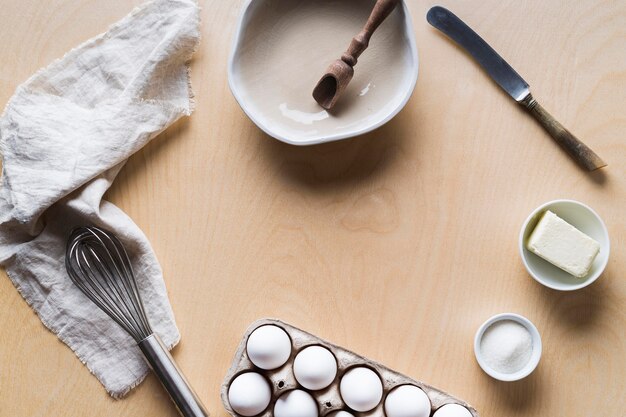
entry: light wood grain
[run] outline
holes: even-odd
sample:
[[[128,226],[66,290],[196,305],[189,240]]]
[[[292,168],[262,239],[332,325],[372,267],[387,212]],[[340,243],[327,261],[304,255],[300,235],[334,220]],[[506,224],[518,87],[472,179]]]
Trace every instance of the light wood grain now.
[[[214,417],[225,417],[218,390],[243,331],[255,319],[267,316],[280,318],[471,402],[483,416],[623,416],[626,409],[626,214],[626,51],[626,4],[622,1],[448,1],[445,5],[478,30],[531,84],[535,97],[553,111],[554,116],[605,159],[609,168],[590,175],[580,170],[530,117],[495,86],[468,57],[424,21],[431,1],[409,1],[420,53],[420,73],[416,89],[405,109],[387,125],[358,139],[308,148],[287,146],[264,135],[243,114],[227,88],[226,64],[241,1],[204,1],[201,44],[193,64],[193,81],[198,107],[193,116],[176,124],[129,161],[107,196],[133,218],[150,238],[165,272],[167,286],[183,339],[173,354]],[[46,329],[0,271],[0,416],[177,416],[153,376],[122,401],[112,400],[72,352]],[[579,199],[597,210],[608,226],[613,249],[605,275],[586,290],[562,294],[542,287],[527,275],[517,254],[517,236],[523,220],[537,205],[554,198]],[[0,0],[0,103],[5,103],[18,85],[43,66],[128,13],[139,0]],[[536,323],[544,342],[543,359],[534,375],[517,383],[499,383],[486,376],[475,362],[471,345],[475,330],[490,315],[507,311],[521,313]]]

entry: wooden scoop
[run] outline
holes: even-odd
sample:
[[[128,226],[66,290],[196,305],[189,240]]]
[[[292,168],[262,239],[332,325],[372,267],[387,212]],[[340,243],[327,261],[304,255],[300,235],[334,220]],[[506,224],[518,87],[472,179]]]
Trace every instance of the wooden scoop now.
[[[353,67],[356,65],[358,58],[368,46],[372,34],[389,15],[401,0],[378,0],[375,5],[369,17],[367,22],[361,32],[353,38],[348,48],[340,58],[329,65],[325,73],[317,84],[313,91],[313,98],[324,108],[328,110],[334,106],[352,78],[354,73]]]

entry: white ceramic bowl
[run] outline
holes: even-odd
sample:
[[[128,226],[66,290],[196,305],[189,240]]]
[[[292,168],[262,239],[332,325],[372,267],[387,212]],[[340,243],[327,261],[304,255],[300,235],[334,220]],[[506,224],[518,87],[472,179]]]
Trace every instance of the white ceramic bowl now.
[[[402,109],[414,90],[418,72],[418,57],[410,15],[404,1],[394,10],[373,35],[368,48],[358,59],[353,79],[332,112],[325,111],[312,98],[312,90],[331,62],[340,58],[352,39],[363,27],[375,2],[374,0],[248,0],[243,8],[236,31],[228,68],[229,85],[234,96],[243,110],[257,126],[274,138],[294,145],[310,145],[342,139],[364,134],[386,123]]]
[[[564,291],[576,290],[587,286],[594,282],[603,272],[608,262],[610,251],[610,243],[607,229],[604,223],[597,213],[585,204],[571,200],[555,200],[546,203],[535,209],[524,222],[519,237],[519,250],[524,265],[531,276],[540,283],[552,289]],[[600,250],[593,263],[587,276],[583,278],[576,278],[526,249],[526,243],[541,216],[546,210],[550,210],[561,218],[600,243]]]
[[[481,325],[475,335],[474,342],[474,348],[475,356],[479,365],[485,373],[498,380],[505,381],[516,381],[524,378],[534,371],[540,360],[542,352],[542,344],[540,335],[535,325],[526,318],[520,315],[513,313],[503,313],[491,317]],[[526,366],[517,372],[508,374],[499,372],[491,368],[485,361],[482,354],[480,346],[483,335],[488,328],[495,323],[503,320],[511,320],[521,324],[530,332],[532,339],[533,350],[529,361]]]

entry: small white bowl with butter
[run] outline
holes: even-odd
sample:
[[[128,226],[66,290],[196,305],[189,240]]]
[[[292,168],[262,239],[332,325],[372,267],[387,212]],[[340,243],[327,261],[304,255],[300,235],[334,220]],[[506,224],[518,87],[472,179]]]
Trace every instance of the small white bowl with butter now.
[[[519,238],[519,250],[524,265],[531,276],[540,283],[555,290],[568,291],[584,288],[596,280],[603,272],[607,264],[610,251],[610,243],[607,228],[597,213],[585,204],[572,200],[555,200],[546,203],[535,209],[523,224]]]

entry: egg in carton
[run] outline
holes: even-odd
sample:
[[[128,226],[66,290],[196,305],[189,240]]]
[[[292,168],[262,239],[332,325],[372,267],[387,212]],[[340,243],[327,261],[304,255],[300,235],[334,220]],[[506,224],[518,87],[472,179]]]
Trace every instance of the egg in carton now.
[[[234,417],[394,417],[399,416],[432,417],[478,417],[477,411],[467,403],[445,392],[396,372],[378,363],[335,345],[279,320],[263,319],[255,322],[247,329],[237,350],[232,364],[224,380],[221,390],[222,401],[227,411]]]

